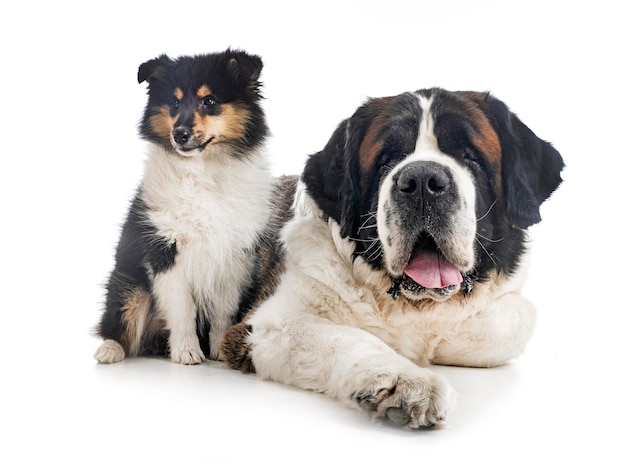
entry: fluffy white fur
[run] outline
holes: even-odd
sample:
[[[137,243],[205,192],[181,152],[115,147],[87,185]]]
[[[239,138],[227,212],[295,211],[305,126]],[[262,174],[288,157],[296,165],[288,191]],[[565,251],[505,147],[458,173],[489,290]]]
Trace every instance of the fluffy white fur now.
[[[150,211],[148,220],[169,243],[176,243],[177,254],[174,265],[166,271],[153,275],[153,294],[158,315],[170,331],[169,344],[172,361],[184,364],[200,364],[205,358],[200,346],[196,331],[196,318],[210,320],[210,358],[218,359],[221,339],[237,313],[239,300],[243,288],[250,280],[254,257],[251,251],[266,226],[269,214],[269,198],[271,190],[271,177],[268,170],[264,152],[260,150],[239,158],[215,148],[194,156],[180,156],[151,144],[142,181],[143,198]],[[124,351],[120,344],[106,339],[96,354],[96,359],[104,364],[124,360]]]
[[[250,251],[267,223],[272,178],[266,168],[264,155],[261,151],[241,159],[213,152],[206,155],[183,157],[174,155],[155,146],[147,161],[143,183],[144,199],[151,211],[149,219],[163,237],[177,246],[176,264],[167,271],[155,276],[154,285],[157,307],[170,331],[169,344],[172,361],[191,365],[204,360],[196,333],[196,317],[208,318],[206,311],[211,311],[210,357],[216,359],[219,353],[219,345],[236,312],[243,286],[249,282],[254,256]],[[245,215],[240,205],[246,205]]]
[[[519,294],[524,273],[520,271],[514,281],[495,275],[489,283],[476,285],[471,298],[464,305],[457,301],[439,302],[431,308],[419,311],[406,299],[393,300],[386,292],[389,280],[385,271],[374,272],[360,257],[353,260],[354,242],[341,238],[339,225],[333,219],[326,219],[306,192],[305,186],[300,184],[296,193],[294,217],[286,226],[283,237],[286,244],[286,271],[275,294],[255,311],[248,321],[252,329],[248,339],[256,372],[261,377],[328,394],[355,406],[364,407],[363,400],[370,403],[374,418],[405,405],[411,417],[405,427],[416,428],[441,422],[453,404],[454,395],[447,381],[424,367],[431,363],[467,366],[492,366],[500,364],[519,353],[532,334],[535,320],[535,307]]]

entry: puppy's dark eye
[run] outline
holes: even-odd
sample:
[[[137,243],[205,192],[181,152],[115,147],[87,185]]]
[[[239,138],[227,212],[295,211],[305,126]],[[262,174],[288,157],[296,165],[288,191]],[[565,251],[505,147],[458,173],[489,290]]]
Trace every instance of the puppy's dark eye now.
[[[209,108],[215,105],[216,103],[215,99],[212,97],[209,96],[204,98],[202,104],[205,108]]]
[[[180,108],[181,103],[180,100],[176,99],[174,99],[172,103],[172,106],[177,109]]]

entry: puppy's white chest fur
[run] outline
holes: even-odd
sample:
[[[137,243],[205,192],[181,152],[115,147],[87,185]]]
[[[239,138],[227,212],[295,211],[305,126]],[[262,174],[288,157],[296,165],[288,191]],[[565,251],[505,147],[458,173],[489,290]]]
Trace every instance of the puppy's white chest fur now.
[[[244,160],[221,157],[210,159],[200,157],[184,158],[166,153],[155,147],[147,162],[143,184],[143,198],[151,211],[149,219],[163,237],[176,243],[179,253],[188,247],[202,246],[216,251],[226,249],[226,245],[250,246],[257,237],[259,226],[264,226],[269,212],[268,200],[271,186],[271,179],[261,159],[261,155]]]
[[[269,213],[269,197],[271,190],[271,177],[265,166],[262,152],[255,153],[243,159],[224,156],[184,158],[154,147],[148,158],[142,185],[143,199],[148,207],[148,220],[156,229],[158,234],[171,244],[176,244],[176,254],[173,266],[154,279],[155,293],[163,295],[161,301],[170,300],[172,293],[178,298],[167,305],[179,307],[182,313],[194,312],[202,320],[211,322],[211,356],[215,358],[221,332],[232,322],[243,289],[250,279],[253,263],[252,249],[265,227]]]
[[[143,184],[143,198],[152,212],[150,219],[164,237],[179,241],[182,247],[194,237],[217,234],[222,235],[230,242],[240,241],[244,246],[258,231],[258,223],[265,223],[269,206],[267,201],[270,193],[271,179],[265,167],[260,153],[255,157],[243,160],[222,157],[208,158],[204,157],[184,158],[172,155],[155,147],[147,160]]]

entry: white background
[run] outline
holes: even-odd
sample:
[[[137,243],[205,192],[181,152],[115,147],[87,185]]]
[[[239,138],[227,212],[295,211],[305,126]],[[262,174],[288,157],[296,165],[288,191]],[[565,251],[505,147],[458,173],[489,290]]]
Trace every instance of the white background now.
[[[132,2],[4,2],[0,8],[1,90],[0,200],[1,204],[0,357],[0,462],[184,462],[188,463],[295,462],[533,462],[624,462],[624,318],[623,270],[625,134],[624,15],[614,2],[384,1],[328,2],[162,1]],[[99,317],[105,279],[113,264],[113,251],[129,200],[141,176],[145,146],[135,131],[145,103],[145,86],[135,82],[138,65],[164,52],[172,56],[219,51],[229,46],[243,48],[264,58],[265,106],[273,137],[269,145],[275,174],[298,173],[308,155],[322,148],[337,124],[369,96],[383,96],[435,85],[454,90],[489,90],[511,107],[536,134],[554,143],[566,160],[565,183],[542,208],[544,222],[532,228],[536,253],[526,292],[539,308],[538,328],[524,355],[504,367],[487,370],[436,367],[460,393],[445,429],[410,433],[369,423],[365,417],[323,396],[259,380],[213,363],[182,367],[160,359],[138,359],[111,366],[97,366],[91,356],[100,342],[88,334]]]

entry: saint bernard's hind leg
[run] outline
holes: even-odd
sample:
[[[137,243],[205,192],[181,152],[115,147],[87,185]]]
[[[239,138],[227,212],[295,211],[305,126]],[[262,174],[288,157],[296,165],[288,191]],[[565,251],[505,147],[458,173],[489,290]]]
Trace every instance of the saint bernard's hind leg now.
[[[536,320],[536,311],[532,303],[519,294],[513,293],[507,293],[495,300],[486,308],[463,322],[456,335],[441,342],[437,347],[434,354],[434,364],[453,365],[469,367],[492,367],[500,365],[521,353],[533,332]]]
[[[428,369],[422,368],[401,356],[372,334],[356,328],[339,325],[313,315],[302,312],[281,311],[285,306],[270,300],[263,305],[238,329],[233,328],[227,336],[223,347],[241,350],[242,340],[245,344],[248,360],[238,359],[238,367],[256,371],[257,375],[263,378],[326,394],[366,412],[374,419],[384,419],[408,429],[433,426],[443,422],[454,401],[454,393],[446,380]],[[228,340],[231,336],[239,337],[240,341]]]

